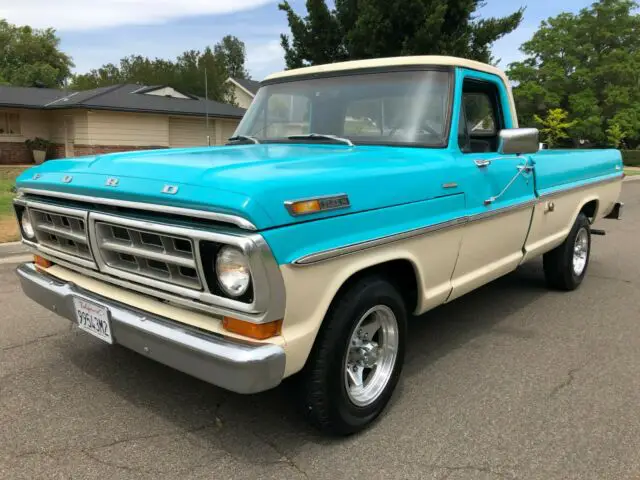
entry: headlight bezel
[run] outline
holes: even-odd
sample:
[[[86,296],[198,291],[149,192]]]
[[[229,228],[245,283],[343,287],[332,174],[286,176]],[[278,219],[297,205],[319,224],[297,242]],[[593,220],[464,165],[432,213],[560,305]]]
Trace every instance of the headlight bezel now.
[[[21,236],[24,241],[33,243],[37,243],[37,239],[35,231],[29,212],[27,208],[23,203],[16,199],[13,204],[14,210],[16,217]],[[23,224],[23,219],[26,214],[29,219],[29,223],[31,227],[33,235],[28,235],[26,230]]]
[[[25,237],[29,240],[33,240],[35,237],[35,230],[32,223],[28,210],[24,209],[20,216],[20,226],[23,233]]]
[[[209,241],[201,241],[199,246],[203,272],[208,289],[214,295],[234,301],[240,302],[244,304],[252,304],[255,298],[254,287],[254,273],[251,264],[251,260],[249,255],[236,245],[218,243]],[[224,289],[219,280],[216,268],[216,264],[218,256],[221,250],[226,247],[233,248],[241,252],[245,257],[249,272],[250,277],[248,285],[246,289],[241,295],[233,296]]]

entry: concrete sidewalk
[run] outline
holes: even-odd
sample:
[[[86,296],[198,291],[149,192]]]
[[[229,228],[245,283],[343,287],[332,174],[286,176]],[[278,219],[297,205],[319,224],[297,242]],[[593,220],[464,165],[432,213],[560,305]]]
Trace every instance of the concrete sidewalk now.
[[[20,242],[10,242],[8,243],[0,244],[0,264],[6,264],[21,263],[30,260],[32,256],[26,246]]]

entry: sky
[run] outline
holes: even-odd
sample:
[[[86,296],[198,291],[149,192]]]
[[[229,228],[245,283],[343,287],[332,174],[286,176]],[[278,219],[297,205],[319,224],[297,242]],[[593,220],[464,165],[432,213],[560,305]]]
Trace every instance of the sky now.
[[[61,49],[72,57],[76,66],[74,71],[82,73],[107,63],[118,63],[119,59],[130,54],[173,59],[184,51],[194,49],[199,50],[216,43],[227,34],[235,35],[245,42],[247,50],[247,67],[253,79],[262,80],[267,74],[284,69],[283,51],[280,46],[279,34],[289,32],[285,14],[277,9],[278,0],[0,0],[0,16],[15,24],[28,24],[34,27],[55,27],[61,40]],[[521,7],[526,7],[523,21],[518,29],[495,43],[492,50],[495,57],[501,59],[501,67],[523,58],[518,47],[533,35],[542,20],[565,11],[576,12],[590,4],[593,0],[487,0],[485,6],[478,12],[481,17],[504,16]],[[304,14],[304,0],[289,0],[298,13]]]

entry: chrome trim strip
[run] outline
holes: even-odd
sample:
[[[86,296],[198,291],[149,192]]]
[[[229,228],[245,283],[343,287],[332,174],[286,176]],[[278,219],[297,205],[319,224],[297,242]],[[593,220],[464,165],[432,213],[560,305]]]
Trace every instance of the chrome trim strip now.
[[[75,194],[28,188],[21,188],[19,191],[25,194],[30,194],[92,203],[111,206],[116,206],[140,210],[179,215],[194,218],[201,218],[235,225],[245,230],[257,231],[257,227],[251,222],[240,216],[201,210],[147,203],[118,200],[108,198],[88,196]]]
[[[386,236],[371,240],[356,243],[304,256],[293,261],[293,264],[302,266],[311,264],[363,250],[399,241],[456,226],[464,223],[464,219],[454,219],[452,220],[429,226],[423,227],[396,234]]]
[[[298,266],[305,266],[363,250],[438,231],[486,219],[494,216],[503,215],[518,210],[531,207],[543,200],[557,195],[577,190],[589,188],[599,185],[622,180],[622,174],[618,177],[598,180],[587,184],[569,188],[549,194],[545,194],[519,204],[471,215],[461,217],[437,224],[365,241],[306,255],[294,260],[292,264]]]
[[[32,244],[25,242],[24,243],[34,248],[34,253],[53,261],[54,258],[73,263],[88,269],[95,270],[96,266],[94,262],[56,250],[50,248],[41,244]],[[58,260],[54,261],[58,264]]]
[[[214,333],[199,330],[96,294],[36,269],[33,264],[27,263],[18,267],[16,271],[26,295],[46,308],[75,323],[76,319],[73,298],[82,298],[108,308],[114,342],[150,358],[208,382],[239,393],[253,393],[273,388],[283,379],[286,360],[284,349],[279,345],[238,340]]]

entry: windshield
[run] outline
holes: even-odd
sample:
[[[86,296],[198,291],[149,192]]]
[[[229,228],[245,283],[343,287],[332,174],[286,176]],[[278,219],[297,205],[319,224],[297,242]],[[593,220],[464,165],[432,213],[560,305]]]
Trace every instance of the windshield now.
[[[345,75],[327,78],[315,78],[291,81],[263,86],[259,91],[236,131],[235,135],[252,137],[262,142],[291,141],[288,136],[313,134],[332,135],[349,139],[355,144],[414,144],[424,146],[440,147],[446,145],[450,104],[450,73],[443,71],[406,71]],[[306,141],[297,137],[296,142]],[[319,137],[306,139],[316,141]]]

